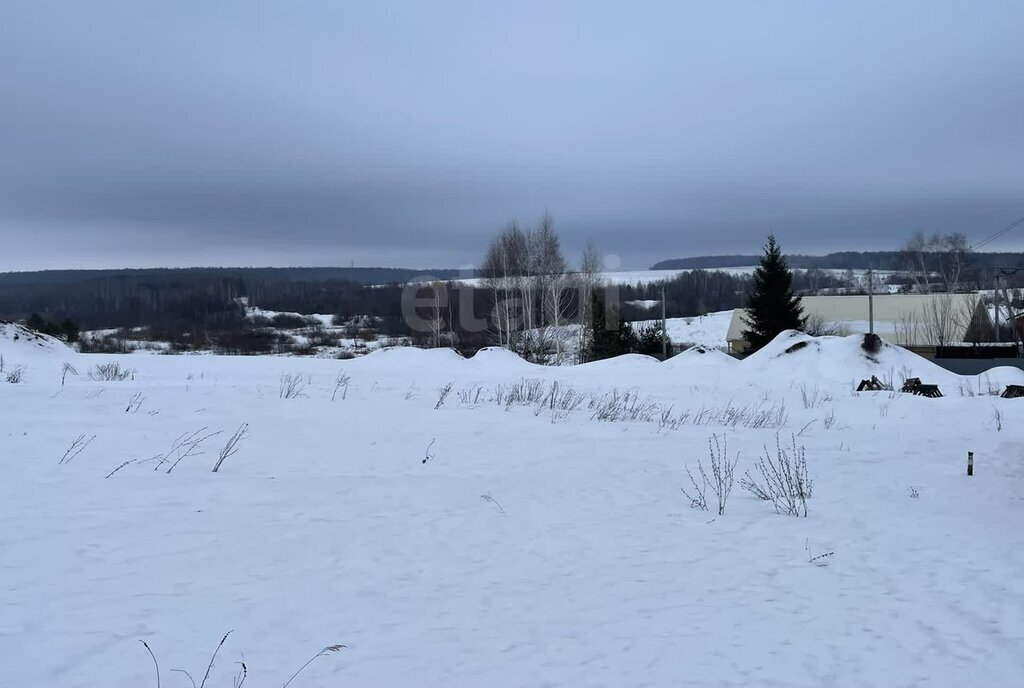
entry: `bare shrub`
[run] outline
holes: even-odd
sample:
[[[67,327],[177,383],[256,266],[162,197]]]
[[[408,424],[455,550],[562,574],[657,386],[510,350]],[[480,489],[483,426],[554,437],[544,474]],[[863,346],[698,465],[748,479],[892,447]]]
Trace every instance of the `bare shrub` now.
[[[716,434],[708,439],[709,460],[711,471],[710,478],[701,460],[697,461],[697,471],[700,476],[699,482],[688,467],[686,469],[693,488],[693,494],[683,488],[684,493],[691,502],[691,507],[708,511],[706,492],[709,486],[717,498],[718,514],[724,515],[727,502],[733,488],[735,468],[739,460],[738,452],[734,459],[730,460],[728,456],[727,443],[725,436],[720,441]]]
[[[493,400],[498,404],[510,408],[514,405],[532,405],[544,397],[544,381],[539,379],[524,379],[508,385],[498,385]]]
[[[613,389],[610,393],[603,395],[597,403],[590,419],[607,422],[613,422],[627,420],[653,422],[658,419],[658,404],[650,399],[640,397],[638,391],[634,389],[625,391]]]
[[[544,410],[550,411],[552,424],[559,419],[564,418],[581,405],[586,398],[584,394],[569,386],[563,386],[557,381],[553,381],[545,397],[535,405],[535,415],[539,415]]]
[[[790,449],[783,449],[777,434],[776,439],[777,451],[774,459],[765,446],[765,455],[755,465],[760,477],[753,477],[748,470],[741,482],[741,487],[759,499],[771,501],[778,514],[807,517],[807,501],[812,495],[812,482],[809,477],[804,447],[797,445],[793,436]]]
[[[727,428],[740,426],[753,429],[766,428],[777,429],[787,425],[788,417],[785,405],[763,403],[738,406],[731,401],[722,406],[701,407],[695,411],[688,409],[676,414],[671,405],[666,406],[650,397],[643,396],[634,388],[624,390],[617,388],[605,393],[585,393],[556,381],[546,384],[543,380],[523,378],[513,383],[497,385],[493,393],[486,400],[510,410],[513,406],[531,406],[536,417],[546,410],[551,412],[552,423],[583,407],[590,412],[590,419],[602,422],[618,422],[633,421],[656,423],[659,431],[668,429],[675,430],[684,425],[719,425]],[[484,391],[478,386],[471,386],[457,391],[461,404],[472,407],[484,400]],[[820,405],[833,398],[819,390],[815,404]],[[439,390],[439,409],[447,397],[446,387]]]
[[[992,415],[995,426],[997,431],[1001,431],[1002,427],[1002,412],[997,406],[993,406]]]
[[[707,502],[707,491],[709,482],[706,473],[698,461],[698,473],[702,479],[698,481],[688,466],[685,468],[692,485],[692,492],[682,487],[681,490],[689,501],[691,508],[696,508],[704,511],[708,511]]]
[[[908,487],[908,496],[913,499],[919,498],[920,494],[918,490],[915,486],[912,485]]]
[[[130,378],[134,379],[135,370],[121,366],[120,362],[111,362],[113,363],[98,364],[89,372],[88,376],[90,380],[97,381],[124,381]]]
[[[476,385],[470,387],[461,389],[457,391],[460,405],[475,406],[480,403],[483,390],[483,385]]]
[[[725,427],[734,427],[741,426],[753,429],[767,428],[776,429],[785,426],[788,421],[788,416],[784,404],[762,404],[743,406],[736,406],[731,401],[720,407],[702,407],[695,412],[685,411],[680,417],[680,424],[690,423],[694,425],[719,425]]]
[[[806,319],[803,330],[806,334],[817,337],[822,336],[847,336],[853,333],[850,327],[845,323],[837,321],[827,321],[822,315],[815,313],[811,313]]]
[[[306,383],[300,374],[294,373],[282,373],[279,382],[279,398],[284,399],[293,399],[307,396],[304,391],[306,387]]]
[[[658,431],[659,433],[664,430],[676,430],[679,426],[681,421],[673,415],[674,406],[670,406],[662,409],[661,408],[658,419]]]
[[[20,383],[24,381],[24,366],[17,366],[12,369],[7,371],[5,374],[5,379],[7,383],[16,384]]]
[[[716,434],[709,441],[709,455],[712,471],[711,487],[717,498],[719,515],[724,515],[726,504],[733,488],[735,468],[739,460],[738,452],[734,459],[730,460],[728,456],[727,441],[724,435],[720,443]]]
[[[236,453],[240,447],[240,443],[248,438],[248,423],[243,422],[235,432],[228,440],[224,447],[220,450],[218,459],[213,467],[212,472],[217,473],[225,460]]]

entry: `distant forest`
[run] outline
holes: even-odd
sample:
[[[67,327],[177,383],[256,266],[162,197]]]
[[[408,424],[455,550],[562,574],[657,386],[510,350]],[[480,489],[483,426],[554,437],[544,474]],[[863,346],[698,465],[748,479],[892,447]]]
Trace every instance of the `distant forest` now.
[[[249,305],[272,311],[337,315],[340,319],[369,316],[381,319],[384,333],[395,335],[410,334],[402,322],[402,283],[422,273],[405,270],[303,268],[281,269],[202,269],[198,268],[108,271],[66,271],[0,274],[0,319],[23,320],[35,314],[55,323],[70,319],[83,330],[148,327],[154,337],[176,342],[184,333],[191,342],[203,342],[211,331],[235,330],[245,316],[239,301],[244,297]],[[749,276],[695,269],[665,283],[668,317],[689,316],[741,306],[749,284]],[[621,301],[660,299],[661,285],[622,285],[617,288]],[[814,279],[818,287],[841,283],[829,274],[796,273],[796,288],[804,288]],[[488,315],[484,290],[474,290],[472,311],[481,316]],[[644,311],[624,305],[623,314],[627,319],[650,317]],[[455,271],[435,270],[434,275],[441,279],[457,278]],[[451,285],[449,298],[454,304],[466,297]]]
[[[791,269],[806,269],[901,270],[906,267],[906,256],[900,251],[879,251],[863,252],[845,251],[819,256],[795,254],[786,254],[786,260]],[[761,255],[720,255],[718,256],[704,256],[664,260],[651,266],[652,270],[687,269],[700,268],[708,269],[753,266],[758,264]],[[983,270],[991,270],[996,267],[1009,268],[1019,267],[1024,268],[1024,253],[1016,252],[992,253],[979,252],[970,254],[971,267]]]
[[[452,279],[460,276],[460,271],[451,269],[419,270],[400,268],[368,267],[196,267],[189,268],[108,269],[94,270],[53,270],[22,272],[0,272],[0,287],[23,285],[57,285],[88,282],[106,278],[150,280],[157,283],[178,278],[187,279],[191,276],[200,275],[253,280],[322,282],[334,280],[365,284],[401,283],[426,277],[441,279]]]
[[[269,350],[275,345],[264,324],[247,317],[243,303],[270,311],[333,315],[340,324],[368,315],[376,332],[381,335],[416,338],[402,310],[404,283],[425,280],[424,271],[384,268],[193,268],[126,270],[55,271],[23,273],[0,273],[0,320],[28,320],[32,315],[62,331],[146,328],[132,337],[167,342],[181,350],[194,350],[235,340],[234,351]],[[750,276],[717,271],[716,267],[757,264],[757,256],[716,256],[663,262],[654,267],[684,268],[696,262],[710,269],[693,269],[664,282],[667,317],[686,317],[743,306],[750,287]],[[848,285],[848,278],[808,266],[811,261],[835,269],[860,269],[867,264],[879,269],[900,267],[898,252],[840,253],[822,257],[788,256],[794,272],[794,288],[804,293]],[[444,286],[451,313],[469,313],[485,319],[492,315],[493,296],[488,289],[466,289],[450,282]],[[647,320],[653,313],[631,302],[661,299],[662,283],[614,286],[624,320]],[[1024,254],[970,254],[970,266],[1019,264],[1024,265]],[[461,331],[458,321],[449,326],[451,339],[476,346],[490,343],[489,335]],[[559,316],[566,323],[578,316],[576,301],[567,296]],[[471,276],[454,270],[434,270],[430,276],[441,281]],[[1021,286],[1023,272],[1003,278],[1006,286]],[[420,290],[429,294],[431,288],[424,284]]]
[[[70,319],[83,330],[108,329],[144,326],[167,335],[167,341],[175,341],[186,334],[192,342],[202,342],[210,330],[235,329],[245,316],[239,300],[247,297],[249,304],[271,310],[326,314],[392,316],[400,316],[401,283],[426,275],[449,280],[460,274],[454,270],[419,271],[387,268],[191,268],[177,269],[46,271],[26,273],[0,273],[0,319],[23,320],[34,314],[54,323]]]

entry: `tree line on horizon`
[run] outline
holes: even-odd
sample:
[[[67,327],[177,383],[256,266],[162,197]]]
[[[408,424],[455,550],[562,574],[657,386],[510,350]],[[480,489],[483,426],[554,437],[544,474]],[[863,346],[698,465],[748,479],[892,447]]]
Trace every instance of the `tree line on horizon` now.
[[[908,266],[908,246],[898,250],[880,251],[839,251],[822,255],[786,254],[788,267],[793,270],[823,269],[840,270],[876,270],[898,272],[906,270]],[[750,254],[698,256],[663,260],[651,265],[650,270],[714,269],[757,266],[761,256]],[[982,281],[988,281],[995,268],[1024,268],[1024,252],[970,252],[972,269],[983,273],[977,276]],[[925,242],[935,242],[936,235],[927,236],[917,232],[909,243],[917,243],[918,237]],[[940,241],[944,236],[939,234]]]
[[[274,328],[285,323],[281,318],[253,318],[246,305],[283,313],[329,314],[340,324],[361,318],[359,327],[387,336],[405,337],[421,346],[454,346],[466,354],[488,345],[505,346],[531,360],[565,359],[584,360],[631,352],[661,355],[660,308],[653,312],[638,303],[664,300],[667,318],[691,317],[750,305],[757,290],[758,276],[703,269],[689,270],[661,283],[604,285],[598,251],[589,244],[575,264],[566,259],[551,215],[544,215],[533,225],[508,224],[493,236],[481,258],[476,289],[452,280],[454,272],[411,288],[399,282],[369,284],[337,275],[359,275],[360,279],[396,275],[395,270],[359,268],[201,268],[110,271],[56,271],[48,282],[45,273],[0,273],[0,319],[23,320],[31,316],[64,337],[70,337],[66,322],[86,330],[142,328],[131,335],[169,343],[180,350],[211,349],[237,353],[264,353],[278,349]],[[900,253],[908,289],[950,291],[976,286],[978,254],[971,252],[962,235],[912,236]],[[785,256],[791,289],[796,295],[845,285],[850,279],[818,268],[796,271]],[[411,290],[419,299],[415,320],[428,323],[424,329],[411,326],[405,302]],[[1024,271],[1003,281],[1005,287],[1024,282]],[[470,328],[462,319],[467,315],[486,326]]]

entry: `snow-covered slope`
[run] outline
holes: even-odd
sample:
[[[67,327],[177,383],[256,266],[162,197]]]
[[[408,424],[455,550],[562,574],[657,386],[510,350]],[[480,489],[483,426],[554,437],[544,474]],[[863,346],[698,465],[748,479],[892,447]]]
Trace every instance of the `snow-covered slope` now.
[[[993,369],[979,376],[960,376],[947,370],[927,359],[902,348],[882,341],[879,351],[873,353],[863,349],[864,335],[854,335],[843,337],[813,337],[797,331],[791,330],[781,334],[765,347],[742,361],[742,369],[745,374],[784,379],[796,379],[812,382],[841,382],[867,378],[873,375],[884,381],[900,384],[908,377],[918,377],[927,382],[947,385],[991,380],[992,385],[1024,384],[1024,370],[1002,367]]]
[[[6,321],[0,321],[0,355],[13,360],[62,357],[75,353],[66,344],[55,338],[29,329],[19,324]]]
[[[273,357],[133,356],[134,380],[96,383],[83,374],[59,385],[64,355],[19,353],[37,367],[23,384],[0,384],[0,686],[156,686],[156,670],[142,640],[159,661],[162,686],[188,685],[183,668],[199,683],[224,632],[233,631],[217,654],[207,685],[228,686],[245,661],[248,686],[280,686],[321,647],[344,643],[303,670],[291,688],[363,686],[1012,686],[1024,670],[1024,499],[1024,440],[1017,429],[1024,401],[975,394],[984,379],[956,377],[911,354],[888,346],[869,359],[856,337],[815,339],[788,334],[742,362],[709,349],[692,349],[662,363],[636,356],[572,367],[536,367],[502,350],[486,349],[468,360],[448,350],[390,349],[349,361]],[[804,447],[813,487],[807,518],[784,516],[737,485],[776,445]],[[693,509],[680,490],[717,440],[737,462],[736,485],[722,514]],[[904,369],[943,387],[943,399],[851,391],[857,380]],[[216,473],[210,472],[229,436],[246,422],[249,434]],[[124,357],[78,355],[79,370]],[[975,476],[964,476],[966,451],[975,452]],[[995,371],[990,379],[1020,379],[1020,371]],[[190,450],[184,438],[217,433]],[[289,379],[296,394],[282,398]]]
[[[41,371],[52,379],[59,379],[61,366],[76,359],[80,355],[58,339],[42,334],[16,323],[0,320],[0,393],[6,380],[14,371],[18,371],[16,377],[23,382],[35,376]]]

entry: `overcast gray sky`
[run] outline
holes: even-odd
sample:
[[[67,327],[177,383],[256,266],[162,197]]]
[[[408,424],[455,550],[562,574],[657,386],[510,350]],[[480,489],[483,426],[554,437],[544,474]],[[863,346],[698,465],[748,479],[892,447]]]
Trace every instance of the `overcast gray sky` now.
[[[772,229],[789,252],[894,248],[912,231],[962,231],[977,241],[1024,214],[1024,2],[543,2],[162,0],[6,0],[0,4],[0,269],[194,265],[370,265],[453,268],[478,260],[491,233],[513,218],[528,222],[550,210],[572,256],[588,238],[632,268],[664,258],[713,253],[754,253]],[[1016,231],[989,249],[1021,249],[1024,231]]]

